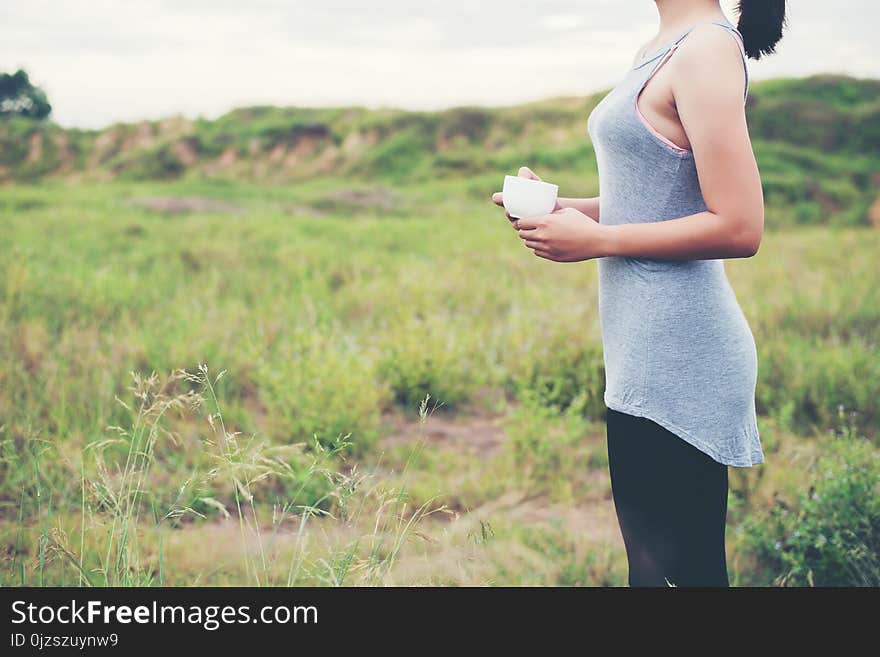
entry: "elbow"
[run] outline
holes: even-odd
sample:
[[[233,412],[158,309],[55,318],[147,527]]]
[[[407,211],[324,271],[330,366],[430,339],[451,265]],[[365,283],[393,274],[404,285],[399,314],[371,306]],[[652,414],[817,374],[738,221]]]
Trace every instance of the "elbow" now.
[[[763,234],[763,212],[759,221],[751,221],[749,226],[740,228],[736,233],[733,239],[731,240],[734,246],[733,250],[735,254],[734,257],[743,258],[753,257],[758,253]]]
[[[740,237],[737,246],[737,257],[744,258],[749,258],[754,256],[758,253],[761,241],[761,233],[757,231],[757,233],[744,235]]]

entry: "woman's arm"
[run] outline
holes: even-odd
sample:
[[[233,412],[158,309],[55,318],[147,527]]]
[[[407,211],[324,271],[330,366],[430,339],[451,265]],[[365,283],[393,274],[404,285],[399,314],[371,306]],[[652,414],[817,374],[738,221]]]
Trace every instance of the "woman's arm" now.
[[[697,29],[685,40],[667,66],[675,66],[672,77],[674,102],[694,155],[703,197],[708,210],[694,215],[656,222],[601,225],[576,220],[577,210],[565,209],[540,217],[516,222],[520,236],[537,255],[559,261],[573,261],[606,256],[626,256],[665,259],[703,259],[749,257],[757,252],[763,231],[764,211],[760,177],[749,138],[743,102],[745,79],[740,52],[730,35],[716,29]]]
[[[571,208],[576,210],[597,222],[599,221],[600,214],[600,200],[598,196],[597,197],[581,198],[570,198],[562,197],[558,198],[557,203],[560,208]]]
[[[726,31],[711,28],[694,31],[680,46],[676,56],[670,60],[673,97],[678,114],[693,151],[701,188],[708,211],[670,221],[609,226],[608,254],[655,258],[712,258],[747,257],[757,253],[763,230],[763,198],[759,173],[750,142],[742,99],[745,81],[741,57],[737,45]]]

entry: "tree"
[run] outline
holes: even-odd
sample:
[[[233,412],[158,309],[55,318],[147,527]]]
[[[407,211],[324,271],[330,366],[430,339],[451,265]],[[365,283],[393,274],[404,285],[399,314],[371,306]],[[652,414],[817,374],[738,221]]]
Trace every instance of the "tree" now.
[[[50,113],[52,108],[44,91],[30,83],[28,75],[24,70],[20,69],[12,74],[0,73],[0,117],[17,116],[23,116],[36,119],[45,119]]]

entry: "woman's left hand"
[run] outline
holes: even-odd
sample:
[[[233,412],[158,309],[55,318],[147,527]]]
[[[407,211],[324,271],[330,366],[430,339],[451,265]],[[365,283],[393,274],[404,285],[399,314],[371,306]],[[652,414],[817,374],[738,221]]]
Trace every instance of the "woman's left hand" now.
[[[533,250],[536,256],[558,262],[576,262],[605,256],[607,248],[607,228],[581,212],[572,208],[565,207],[545,215],[515,220],[513,224],[525,246]]]

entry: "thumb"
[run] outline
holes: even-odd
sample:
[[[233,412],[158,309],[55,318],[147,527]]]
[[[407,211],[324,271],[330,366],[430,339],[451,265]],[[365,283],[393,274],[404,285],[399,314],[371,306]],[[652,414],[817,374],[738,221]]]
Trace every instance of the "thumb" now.
[[[503,205],[503,200],[502,193],[500,192],[495,192],[492,196],[492,200],[495,204],[500,206]]]
[[[518,176],[521,177],[528,178],[534,180],[541,181],[541,178],[536,174],[529,168],[525,166],[521,166],[518,172]]]

